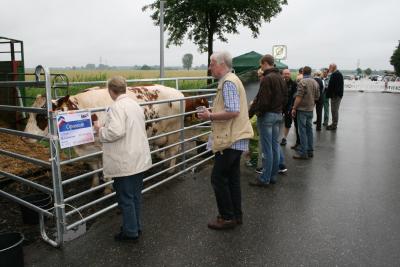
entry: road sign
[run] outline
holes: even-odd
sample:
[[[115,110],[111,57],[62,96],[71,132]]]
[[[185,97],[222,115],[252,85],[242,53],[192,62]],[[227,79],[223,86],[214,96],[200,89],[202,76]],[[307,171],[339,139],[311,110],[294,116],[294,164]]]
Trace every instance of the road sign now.
[[[285,60],[287,57],[287,46],[285,45],[274,45],[272,49],[272,54],[274,58],[274,59],[281,60]]]

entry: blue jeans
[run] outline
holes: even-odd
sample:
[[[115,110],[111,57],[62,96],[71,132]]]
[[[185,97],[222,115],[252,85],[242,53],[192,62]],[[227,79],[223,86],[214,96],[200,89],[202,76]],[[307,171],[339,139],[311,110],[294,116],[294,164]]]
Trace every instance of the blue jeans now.
[[[113,186],[115,190],[118,204],[122,212],[123,221],[122,228],[122,232],[126,235],[130,237],[138,237],[138,232],[142,230],[141,223],[141,202],[142,196],[141,192],[143,185],[144,173],[138,173],[130,176],[118,177],[114,178]]]
[[[277,173],[279,169],[280,153],[280,146],[278,141],[280,128],[280,124],[282,120],[282,114],[280,113],[267,112],[261,116],[257,117],[257,127],[259,132],[262,151],[265,158],[263,162],[263,171],[259,178],[261,182],[266,183],[275,182]]]
[[[311,110],[310,112],[306,111],[299,111],[298,109],[297,113],[297,117],[299,133],[300,141],[300,149],[299,151],[302,156],[308,156],[308,152],[309,153],[313,152],[313,136],[312,125],[313,113]]]

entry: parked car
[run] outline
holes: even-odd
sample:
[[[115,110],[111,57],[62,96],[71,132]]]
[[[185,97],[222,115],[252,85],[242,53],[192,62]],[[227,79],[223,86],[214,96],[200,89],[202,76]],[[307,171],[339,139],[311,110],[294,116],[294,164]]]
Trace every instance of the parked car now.
[[[381,81],[382,80],[382,76],[378,75],[371,75],[370,78],[371,81]]]

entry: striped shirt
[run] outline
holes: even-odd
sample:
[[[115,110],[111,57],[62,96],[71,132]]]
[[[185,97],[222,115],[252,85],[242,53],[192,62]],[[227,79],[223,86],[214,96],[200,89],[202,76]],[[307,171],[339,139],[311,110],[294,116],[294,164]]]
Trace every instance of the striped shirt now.
[[[225,111],[230,112],[240,112],[240,97],[237,89],[235,84],[233,82],[229,81],[225,81],[223,85],[222,91],[223,99],[224,99]],[[249,140],[247,139],[241,139],[232,144],[231,149],[233,149],[243,151],[248,151],[249,147]],[[211,149],[212,145],[212,139],[210,135],[210,137],[207,145],[207,149]]]

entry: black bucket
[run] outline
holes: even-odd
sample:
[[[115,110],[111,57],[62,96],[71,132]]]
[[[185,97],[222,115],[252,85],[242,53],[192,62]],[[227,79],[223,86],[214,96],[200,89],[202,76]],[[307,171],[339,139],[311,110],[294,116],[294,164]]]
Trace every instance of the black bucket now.
[[[3,266],[24,267],[24,258],[22,244],[24,237],[22,233],[7,233],[3,234],[0,234],[0,265]]]
[[[40,194],[27,195],[29,196],[22,197],[22,199],[38,207],[46,210],[51,208],[52,206],[52,199],[51,195],[42,193],[38,193]],[[20,205],[21,209],[23,223],[26,224],[34,225],[39,223],[39,215],[36,211],[22,205]]]

